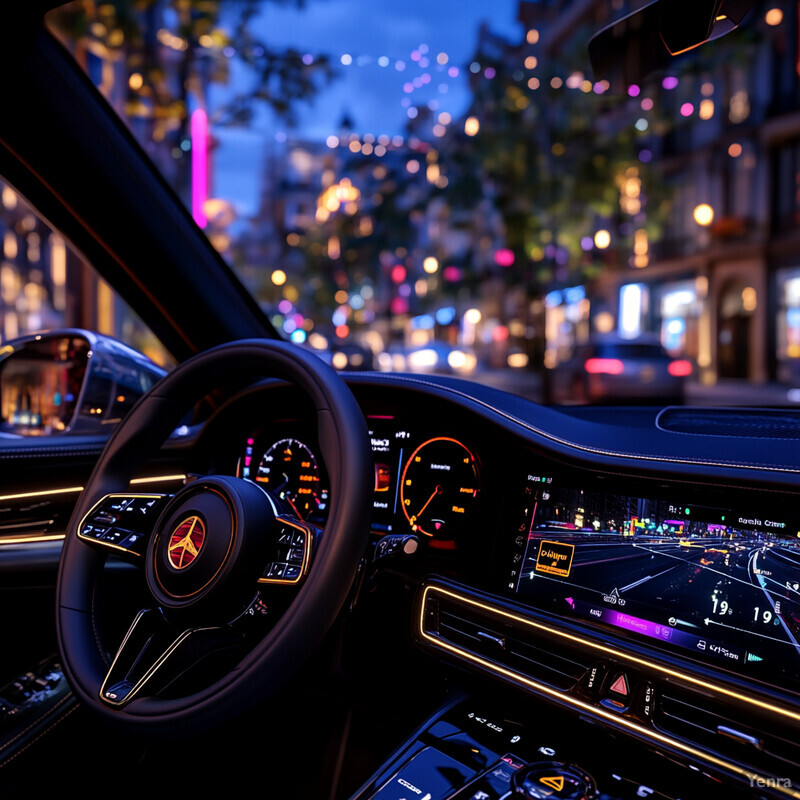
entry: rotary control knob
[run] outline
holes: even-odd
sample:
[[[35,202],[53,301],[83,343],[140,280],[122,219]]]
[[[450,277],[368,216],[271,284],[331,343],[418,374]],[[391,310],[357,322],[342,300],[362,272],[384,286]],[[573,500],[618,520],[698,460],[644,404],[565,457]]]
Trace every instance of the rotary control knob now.
[[[533,763],[515,772],[511,781],[514,798],[530,798],[545,800],[591,800],[597,796],[597,789],[593,778],[586,772],[575,765],[558,762],[546,762],[542,761]]]

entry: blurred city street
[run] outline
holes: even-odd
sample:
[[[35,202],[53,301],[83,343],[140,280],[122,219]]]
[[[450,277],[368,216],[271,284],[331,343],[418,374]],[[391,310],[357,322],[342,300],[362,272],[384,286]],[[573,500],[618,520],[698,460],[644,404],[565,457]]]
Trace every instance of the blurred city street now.
[[[744,380],[720,380],[714,385],[704,385],[696,381],[691,381],[686,384],[685,405],[710,406],[728,406],[779,407],[796,408],[800,407],[800,389],[787,387],[776,383],[754,384]],[[542,381],[539,375],[528,371],[486,370],[473,375],[471,379],[537,402],[543,402]]]

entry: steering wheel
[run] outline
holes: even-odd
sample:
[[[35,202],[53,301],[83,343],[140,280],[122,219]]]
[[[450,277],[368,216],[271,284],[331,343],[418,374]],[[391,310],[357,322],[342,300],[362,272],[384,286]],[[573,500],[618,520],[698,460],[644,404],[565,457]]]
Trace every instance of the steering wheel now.
[[[202,730],[224,722],[275,691],[315,649],[343,606],[367,543],[373,459],[364,417],[351,392],[334,370],[312,354],[285,342],[246,340],[220,346],[188,359],[143,396],[109,439],[72,514],[63,549],[57,585],[57,634],[65,675],[79,699],[100,714],[134,732],[171,734]],[[330,516],[322,534],[282,511],[279,503],[254,482],[213,475],[190,482],[174,495],[138,494],[129,489],[131,477],[154,455],[191,406],[212,389],[233,381],[253,381],[271,376],[289,381],[306,393],[316,409],[321,454],[331,482]],[[142,567],[151,602],[137,614],[115,656],[110,654],[100,635],[98,581],[108,553],[123,550]],[[252,645],[242,646],[241,620],[258,615],[268,606],[269,593],[293,593],[273,627]],[[189,666],[234,650],[237,662],[206,686],[179,691]]]

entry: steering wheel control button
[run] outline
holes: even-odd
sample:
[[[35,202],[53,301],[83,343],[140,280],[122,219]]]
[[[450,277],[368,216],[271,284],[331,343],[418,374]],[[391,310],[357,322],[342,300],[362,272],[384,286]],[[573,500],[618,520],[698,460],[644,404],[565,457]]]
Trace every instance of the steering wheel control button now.
[[[426,747],[400,768],[373,796],[371,800],[443,800],[451,795],[453,790],[461,786],[474,776],[475,770],[432,747]]]
[[[574,765],[570,765],[558,762],[536,762],[512,774],[511,783],[514,797],[533,798],[540,800],[590,800],[597,796],[597,789],[593,779],[588,773]]]
[[[79,538],[101,544],[117,552],[121,551],[136,556],[144,556],[147,540],[153,525],[168,497],[161,494],[134,495],[110,494],[101,499],[86,516],[79,526],[78,531]]]
[[[286,564],[278,562],[272,562],[268,565],[266,578],[278,579],[283,578],[286,570]]]
[[[418,537],[408,534],[386,534],[376,543],[373,558],[374,561],[387,557],[396,555],[405,556],[410,556],[417,552],[420,543]]]
[[[277,522],[280,526],[274,543],[270,549],[270,559],[259,582],[262,583],[290,585],[299,583],[305,574],[310,563],[312,544],[314,540],[314,532],[312,527],[298,518],[283,517],[278,517]]]

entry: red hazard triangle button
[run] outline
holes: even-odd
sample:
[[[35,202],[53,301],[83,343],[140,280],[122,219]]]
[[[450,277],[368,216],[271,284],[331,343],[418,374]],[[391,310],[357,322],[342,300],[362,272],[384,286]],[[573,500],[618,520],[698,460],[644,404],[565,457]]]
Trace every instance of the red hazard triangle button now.
[[[620,673],[615,679],[610,687],[610,691],[615,694],[626,697],[629,695],[629,687],[627,678],[624,673]]]

